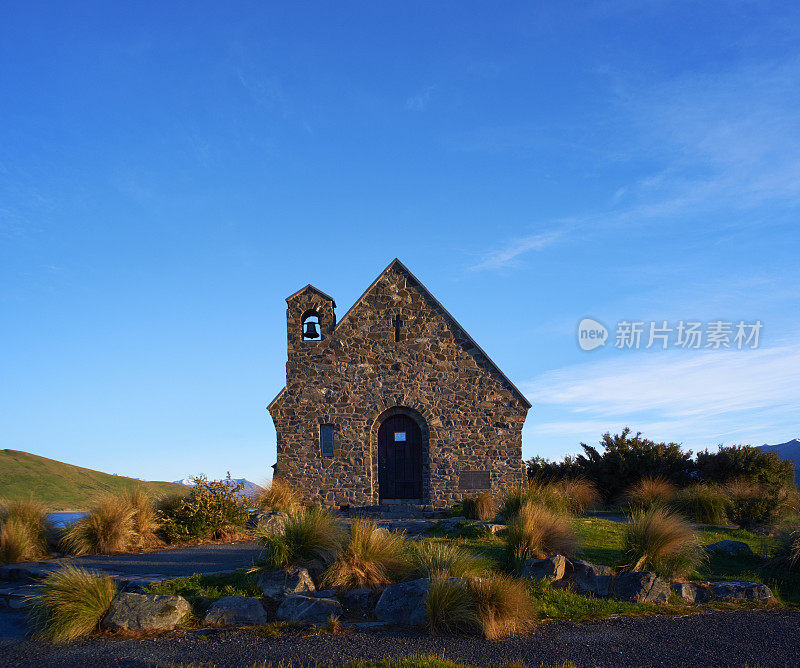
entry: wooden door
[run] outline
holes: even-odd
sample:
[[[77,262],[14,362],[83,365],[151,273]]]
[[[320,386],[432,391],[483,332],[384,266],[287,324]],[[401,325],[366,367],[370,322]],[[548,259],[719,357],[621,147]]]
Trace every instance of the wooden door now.
[[[387,418],[379,427],[378,438],[379,489],[380,499],[422,499],[422,437],[420,428],[417,423],[406,415],[395,415]]]

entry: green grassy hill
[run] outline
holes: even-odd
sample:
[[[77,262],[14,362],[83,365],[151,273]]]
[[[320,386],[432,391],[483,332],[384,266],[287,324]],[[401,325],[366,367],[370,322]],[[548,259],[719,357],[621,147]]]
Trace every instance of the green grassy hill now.
[[[186,492],[185,486],[169,482],[146,482],[131,478],[109,474],[68,464],[20,451],[5,449],[0,451],[0,499],[27,499],[31,497],[44,504],[51,510],[85,510],[99,497],[107,493],[114,493],[141,487],[154,498]]]

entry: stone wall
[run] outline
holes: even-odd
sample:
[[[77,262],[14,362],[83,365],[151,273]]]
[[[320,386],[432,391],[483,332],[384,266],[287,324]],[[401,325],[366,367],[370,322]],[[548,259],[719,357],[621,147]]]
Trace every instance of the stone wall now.
[[[401,263],[395,260],[337,325],[332,298],[310,286],[287,299],[288,354],[286,387],[269,406],[277,434],[277,473],[313,500],[327,506],[378,504],[377,433],[382,418],[397,411],[407,413],[421,425],[423,436],[423,503],[443,508],[476,491],[466,491],[459,486],[470,477],[462,472],[488,471],[491,488],[498,490],[521,479],[521,431],[529,405],[523,398]],[[319,341],[302,341],[301,328],[302,315],[312,309],[319,314],[323,338]],[[335,456],[322,457],[318,433],[321,424],[334,424]],[[401,318],[400,341],[395,342],[395,317]]]

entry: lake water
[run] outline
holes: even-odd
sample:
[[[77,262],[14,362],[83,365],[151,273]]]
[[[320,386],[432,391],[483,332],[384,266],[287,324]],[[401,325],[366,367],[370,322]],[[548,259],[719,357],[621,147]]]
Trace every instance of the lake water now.
[[[61,528],[78,520],[85,516],[86,512],[54,512],[47,515],[55,527]]]

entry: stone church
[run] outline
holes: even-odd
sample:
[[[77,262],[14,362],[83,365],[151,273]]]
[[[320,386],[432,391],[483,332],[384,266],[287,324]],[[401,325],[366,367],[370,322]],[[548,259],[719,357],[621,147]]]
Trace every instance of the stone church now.
[[[288,361],[286,367],[286,385],[268,406],[277,434],[276,474],[300,490],[308,500],[327,507],[368,506],[403,502],[443,508],[481,490],[499,490],[522,480],[521,431],[530,403],[440,303],[397,258],[374,281],[337,323],[334,299],[310,284],[287,298]]]

